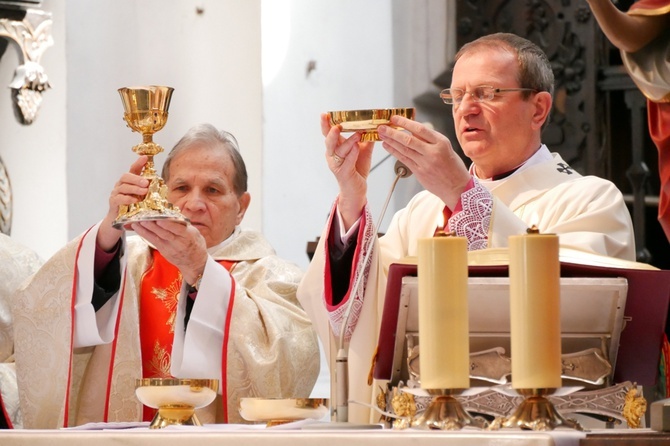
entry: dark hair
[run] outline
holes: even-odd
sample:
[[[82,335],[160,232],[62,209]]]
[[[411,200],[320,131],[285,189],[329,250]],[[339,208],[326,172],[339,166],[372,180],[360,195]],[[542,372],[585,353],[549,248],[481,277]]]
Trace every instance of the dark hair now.
[[[236,194],[240,196],[247,191],[248,176],[244,161],[239,151],[239,147],[236,139],[231,133],[215,128],[213,125],[205,123],[191,127],[181,139],[176,144],[169,153],[163,165],[161,176],[167,183],[170,173],[170,165],[175,156],[181,152],[187,150],[194,145],[198,143],[204,143],[211,147],[223,149],[230,157],[233,164],[234,170],[233,187]]]
[[[553,98],[554,90],[554,76],[550,62],[545,52],[531,41],[511,33],[497,33],[483,36],[462,46],[455,56],[456,61],[462,56],[482,47],[501,49],[507,49],[515,53],[518,64],[518,83],[521,88],[529,88],[538,91],[549,92]],[[522,92],[524,98],[528,98],[532,92]]]

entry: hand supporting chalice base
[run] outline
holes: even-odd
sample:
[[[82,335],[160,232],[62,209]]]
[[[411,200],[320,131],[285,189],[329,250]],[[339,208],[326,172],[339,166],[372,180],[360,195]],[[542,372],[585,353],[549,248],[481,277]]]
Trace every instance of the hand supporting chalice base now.
[[[188,219],[182,215],[178,207],[173,206],[167,199],[167,186],[154,168],[153,157],[164,150],[161,146],[153,142],[153,134],[163,128],[166,123],[168,115],[168,110],[173,88],[161,86],[122,88],[118,90],[122,98],[124,109],[124,120],[133,131],[141,133],[144,141],[131,149],[139,155],[145,155],[149,158],[140,175],[150,180],[149,191],[142,201],[128,205],[122,206],[116,219],[112,225],[117,228],[122,228],[131,222],[161,220],[165,219],[187,223]]]

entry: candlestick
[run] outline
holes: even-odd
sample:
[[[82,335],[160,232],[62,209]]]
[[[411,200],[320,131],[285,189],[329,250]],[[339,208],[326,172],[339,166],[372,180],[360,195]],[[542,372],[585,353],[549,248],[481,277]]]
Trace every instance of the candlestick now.
[[[541,234],[534,226],[524,235],[509,237],[510,262],[509,266],[510,288],[511,353],[512,387],[516,389],[542,389],[557,388],[561,386],[561,345],[560,322],[560,272],[558,235],[552,234]]]
[[[497,418],[488,428],[492,430],[508,427],[537,430],[551,430],[560,426],[584,430],[577,421],[563,418],[547,397],[561,386],[560,282],[559,243],[556,234],[541,234],[534,225],[525,235],[509,237],[510,318],[512,387],[525,398],[509,418]]]
[[[456,430],[468,425],[485,429],[489,423],[481,417],[472,417],[455,397],[465,389],[470,387],[469,332],[467,287],[468,283],[467,240],[452,233],[446,233],[443,228],[436,232],[434,237],[418,240],[418,258],[417,269],[418,277],[419,309],[420,377],[421,387],[428,390],[434,397],[430,404],[422,414],[411,422],[411,427],[446,430]]]
[[[463,237],[448,236],[443,236],[418,240],[418,260],[417,271],[418,275],[420,362],[420,373],[421,387],[425,389],[462,389],[469,388],[469,335],[467,291],[468,268],[467,263],[467,240]]]

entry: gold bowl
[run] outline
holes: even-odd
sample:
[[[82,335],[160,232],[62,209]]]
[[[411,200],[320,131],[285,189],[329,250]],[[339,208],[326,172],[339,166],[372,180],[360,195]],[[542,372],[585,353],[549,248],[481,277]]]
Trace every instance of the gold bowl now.
[[[289,398],[285,399],[277,398],[241,398],[239,412],[244,420],[255,422],[263,422],[270,426],[276,425],[299,420],[310,419],[322,419],[329,413],[329,400],[318,398]]]
[[[197,426],[201,425],[195,414],[195,409],[207,406],[215,400],[219,383],[219,379],[191,379],[169,378],[145,378],[136,380],[136,397],[146,406],[157,409],[157,413],[150,424],[150,428],[162,428],[168,425],[192,425]]]
[[[363,132],[361,140],[365,142],[380,141],[377,131],[378,126],[383,125],[389,125],[391,116],[395,115],[399,115],[413,120],[415,116],[415,108],[392,108],[390,109],[372,109],[362,110],[334,111],[328,112],[331,125],[340,125],[343,132],[354,132],[359,131]]]

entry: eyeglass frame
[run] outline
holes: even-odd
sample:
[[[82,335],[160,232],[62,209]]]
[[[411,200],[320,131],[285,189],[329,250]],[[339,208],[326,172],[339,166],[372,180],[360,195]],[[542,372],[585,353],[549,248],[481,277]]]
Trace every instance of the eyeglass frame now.
[[[473,91],[469,91],[459,88],[448,88],[441,91],[439,95],[445,104],[457,107],[462,101],[466,94],[468,94],[472,97],[474,101],[479,103],[491,101],[498,93],[521,91],[529,91],[537,93],[538,90],[531,88],[498,88],[488,85],[481,85],[474,88],[474,90],[482,88],[487,88],[491,89],[491,94],[489,98],[478,98]],[[450,102],[446,102],[449,100],[444,96],[448,95],[444,92],[453,90],[458,90],[463,92],[463,95],[460,101],[456,102],[453,99],[453,95],[449,94],[452,97]]]

